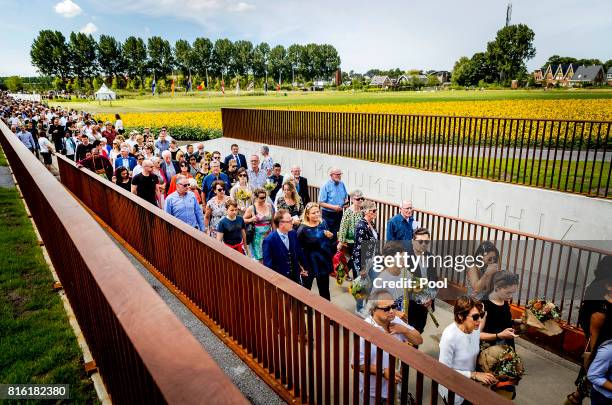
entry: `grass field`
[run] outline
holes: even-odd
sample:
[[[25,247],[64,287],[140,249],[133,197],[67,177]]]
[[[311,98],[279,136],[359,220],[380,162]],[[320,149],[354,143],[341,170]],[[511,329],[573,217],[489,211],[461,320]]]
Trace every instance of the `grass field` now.
[[[0,188],[0,255],[1,259],[0,264],[0,383],[38,384],[49,383],[70,384],[71,403],[98,403],[92,383],[84,373],[81,353],[59,297],[51,288],[53,281],[31,225],[15,188]]]
[[[248,96],[244,91],[240,97],[229,91],[224,97],[218,93],[211,93],[204,95],[199,93],[187,95],[177,92],[174,98],[168,93],[156,96],[132,96],[109,103],[96,101],[86,102],[50,102],[51,105],[57,105],[97,113],[157,112],[178,111],[217,111],[222,107],[254,107],[258,108],[309,105],[344,105],[351,104],[408,103],[462,101],[521,100],[546,100],[603,99],[612,99],[612,89],[582,90],[505,90],[418,92],[336,92],[332,91],[316,92],[297,92],[281,93],[271,92],[267,95]]]

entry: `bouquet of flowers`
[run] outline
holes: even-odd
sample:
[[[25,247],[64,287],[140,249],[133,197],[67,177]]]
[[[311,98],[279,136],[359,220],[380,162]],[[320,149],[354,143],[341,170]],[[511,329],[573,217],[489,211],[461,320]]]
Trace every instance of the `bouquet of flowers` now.
[[[367,297],[368,289],[368,285],[366,281],[360,278],[362,277],[357,277],[351,284],[349,287],[349,293],[356,299],[363,299]]]
[[[548,336],[553,336],[562,332],[562,330],[556,321],[560,318],[560,309],[552,302],[547,301],[544,299],[537,298],[529,301],[523,316],[523,323],[537,329],[542,333]]]
[[[246,190],[239,188],[236,192],[236,198],[241,201],[245,202],[250,200],[251,198],[251,192],[250,192],[247,190]]]
[[[339,251],[334,255],[332,263],[333,263],[333,271],[330,275],[336,278],[337,285],[341,285],[348,276],[349,274],[348,259],[344,248],[343,250]]]
[[[520,357],[509,345],[493,345],[481,351],[478,358],[478,366],[481,371],[491,373],[497,378],[498,382],[490,388],[502,395],[511,399],[513,395],[514,390],[513,386],[517,385],[525,372],[524,366]]]
[[[269,195],[274,189],[275,189],[277,185],[273,182],[269,180],[267,180],[263,187]]]

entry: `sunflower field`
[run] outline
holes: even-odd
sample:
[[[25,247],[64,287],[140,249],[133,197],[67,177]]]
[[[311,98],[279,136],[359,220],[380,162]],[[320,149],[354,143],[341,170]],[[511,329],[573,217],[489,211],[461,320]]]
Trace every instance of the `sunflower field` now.
[[[612,122],[612,99],[568,99],[566,100],[505,100],[392,103],[322,105],[294,105],[268,108],[286,110],[367,113],[402,114],[436,116],[476,117],[489,117],[603,121]],[[127,113],[121,115],[127,130],[149,127],[156,133],[163,126],[167,126],[172,136],[180,140],[205,140],[222,136],[222,124],[220,111],[180,111],[178,112],[161,112]],[[528,128],[530,133],[525,133],[525,138],[537,143],[543,141],[547,144],[554,143],[563,129],[562,125],[554,124],[552,130],[541,127]],[[598,135],[588,133],[591,124],[586,124],[584,129],[580,126],[580,132],[584,132],[586,143],[600,143],[605,136],[608,124],[596,128]],[[466,132],[475,135],[473,127],[462,128],[462,123],[455,133],[460,134]],[[113,121],[112,114],[100,114],[99,119]],[[510,132],[504,143],[514,143]],[[581,142],[579,136],[571,139],[572,143]],[[592,138],[586,141],[587,135]],[[600,137],[599,142],[594,138]]]

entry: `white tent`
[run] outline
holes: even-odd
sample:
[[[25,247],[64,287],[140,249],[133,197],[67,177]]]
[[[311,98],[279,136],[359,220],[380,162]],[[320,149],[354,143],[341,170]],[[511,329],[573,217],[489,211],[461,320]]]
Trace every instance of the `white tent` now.
[[[95,98],[98,100],[115,100],[116,98],[116,93],[109,89],[106,85],[107,84],[102,84],[102,85],[99,90],[95,93]]]

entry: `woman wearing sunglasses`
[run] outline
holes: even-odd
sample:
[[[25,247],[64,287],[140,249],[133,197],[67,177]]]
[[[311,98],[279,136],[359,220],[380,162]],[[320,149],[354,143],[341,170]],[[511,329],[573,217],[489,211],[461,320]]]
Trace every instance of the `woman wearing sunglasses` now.
[[[480,351],[480,325],[486,315],[483,304],[479,301],[467,296],[461,296],[456,302],[454,308],[454,322],[444,329],[440,342],[440,348],[439,361],[467,377],[488,385],[494,384],[498,381],[492,373],[476,372],[477,357]],[[447,404],[448,390],[440,384],[439,393]],[[456,395],[454,405],[468,404],[462,397]]]

